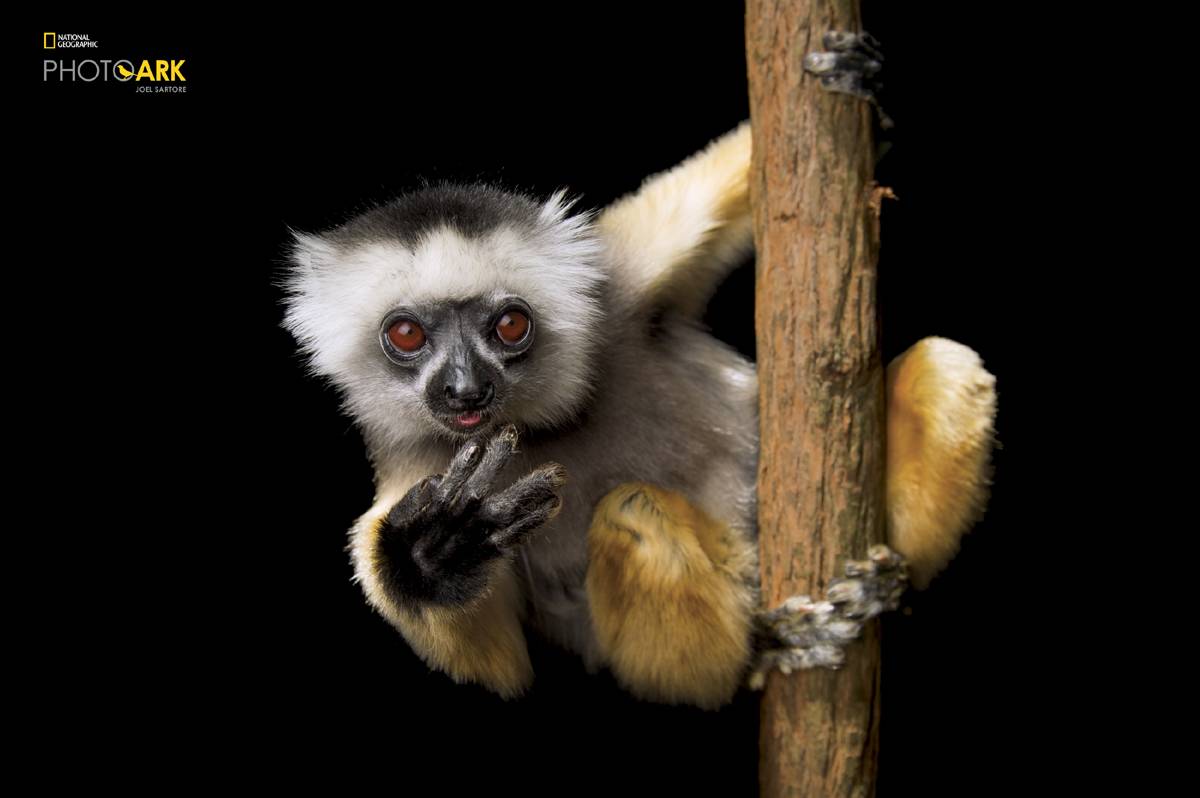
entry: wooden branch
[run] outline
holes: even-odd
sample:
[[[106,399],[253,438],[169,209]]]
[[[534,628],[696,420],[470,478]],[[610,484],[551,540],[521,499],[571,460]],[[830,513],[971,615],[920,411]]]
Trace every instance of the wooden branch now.
[[[876,265],[878,246],[878,197],[874,195],[871,107],[860,99],[825,92],[802,68],[803,55],[819,49],[826,30],[861,30],[857,0],[749,0],[745,20],[753,137],[751,188],[757,252],[756,315],[761,445],[758,486],[761,567],[765,605],[775,607],[794,594],[820,595],[846,558],[861,559],[884,535],[884,384],[876,306]],[[873,795],[877,765],[879,661],[878,621],[869,621],[862,638],[849,646],[841,670],[804,670],[787,677],[777,671],[768,677],[761,715],[760,780],[763,795],[826,798]]]

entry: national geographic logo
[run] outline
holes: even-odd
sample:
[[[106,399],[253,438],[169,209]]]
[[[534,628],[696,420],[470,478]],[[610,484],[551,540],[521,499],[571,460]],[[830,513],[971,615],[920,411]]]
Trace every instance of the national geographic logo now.
[[[64,59],[44,58],[43,63],[43,83],[133,83],[136,94],[163,93],[186,93],[185,59],[130,59],[126,58]],[[87,34],[68,34],[45,32],[42,39],[43,49],[86,48],[98,49],[99,43]]]
[[[81,34],[69,33],[57,34],[53,32],[45,32],[43,36],[43,49],[98,48],[98,42],[92,40],[88,34]]]

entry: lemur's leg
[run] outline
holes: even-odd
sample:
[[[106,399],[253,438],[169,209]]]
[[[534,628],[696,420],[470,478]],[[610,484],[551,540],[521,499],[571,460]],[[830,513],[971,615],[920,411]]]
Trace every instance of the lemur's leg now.
[[[836,668],[844,664],[845,646],[861,635],[863,624],[887,610],[895,609],[908,583],[903,559],[886,545],[871,546],[866,560],[849,560],[844,563],[844,575],[831,580],[823,597],[817,600],[805,595],[792,596],[774,610],[756,613],[754,666],[747,684],[756,689],[763,688],[768,670],[778,668],[786,673],[805,668],[825,667]]]
[[[756,545],[693,506],[680,494],[643,483],[624,483],[609,493],[597,506],[589,533],[589,565],[586,582],[593,623],[602,649],[615,676],[631,693],[650,700],[714,708],[729,701],[739,685],[751,653],[752,620],[755,608]]]
[[[906,560],[909,581],[917,588],[927,587],[932,577],[944,568],[957,551],[962,537],[980,517],[987,503],[996,409],[995,377],[985,369],[979,356],[968,347],[945,338],[927,336],[890,362],[886,375],[887,415],[886,508],[888,545]]]
[[[403,492],[393,487],[381,491],[379,500],[352,528],[350,545],[357,575],[371,604],[398,629],[412,647],[428,664],[449,674],[456,681],[477,682],[507,698],[519,694],[530,684],[533,675],[521,626],[521,595],[510,565],[510,555],[529,533],[556,514],[561,503],[556,491],[564,482],[564,471],[556,463],[542,466],[499,493],[491,493],[492,482],[515,449],[516,431],[510,425],[486,444],[471,440],[460,449],[443,475],[425,477]]]
[[[824,598],[797,597],[766,613],[756,606],[755,546],[675,493],[643,483],[627,483],[610,492],[598,505],[589,533],[588,596],[597,636],[615,676],[633,693],[652,700],[716,707],[731,699],[754,654],[752,679],[760,683],[765,667],[835,666],[842,660],[840,647],[857,635],[863,621],[894,605],[906,582],[900,559],[883,546],[871,552],[867,560],[846,563],[846,576],[831,583]],[[923,588],[956,552],[960,538],[985,505],[995,409],[994,379],[971,349],[943,338],[925,338],[896,359],[887,367],[888,415],[887,507],[889,544],[906,559],[911,582]]]
[[[961,344],[942,338],[924,338],[887,366],[887,434],[886,507],[889,546],[873,547],[866,560],[845,563],[846,575],[831,581],[824,597],[795,596],[776,609],[755,614],[755,658],[749,685],[761,688],[767,671],[777,666],[786,672],[807,667],[837,667],[843,661],[843,647],[859,635],[863,622],[896,605],[907,581],[922,589],[955,555],[962,536],[981,513],[986,502],[996,405],[995,378],[983,368],[979,355]]]
[[[981,515],[987,501],[996,406],[995,377],[984,369],[980,357],[966,346],[944,338],[924,338],[892,361],[887,368],[887,508],[889,545],[907,559],[910,579],[920,589],[949,562],[959,548],[960,538]]]

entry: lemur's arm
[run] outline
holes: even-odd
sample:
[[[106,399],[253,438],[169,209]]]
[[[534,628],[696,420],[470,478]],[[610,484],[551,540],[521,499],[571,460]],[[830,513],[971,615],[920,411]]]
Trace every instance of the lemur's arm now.
[[[486,445],[469,441],[453,459],[445,474],[416,479],[414,475],[397,475],[380,486],[376,503],[352,528],[350,546],[357,576],[371,605],[397,628],[419,656],[457,681],[477,682],[507,698],[521,693],[532,682],[532,671],[521,626],[522,598],[507,555],[531,531],[556,514],[561,503],[556,491],[565,479],[561,467],[551,464],[537,469],[500,493],[490,494],[491,483],[515,447],[516,433],[510,426]]]
[[[668,171],[648,177],[637,191],[608,207],[597,220],[600,231],[614,258],[618,278],[629,295],[648,305],[671,309],[691,317],[700,317],[717,286],[753,247],[753,227],[749,204],[747,178],[750,165],[751,142],[749,121],[743,124]]]

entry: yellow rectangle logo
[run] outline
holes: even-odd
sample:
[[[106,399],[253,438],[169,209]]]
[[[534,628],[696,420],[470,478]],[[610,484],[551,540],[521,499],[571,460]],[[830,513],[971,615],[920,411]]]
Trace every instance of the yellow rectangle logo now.
[[[44,49],[54,49],[56,46],[56,34],[53,32],[44,32]]]

